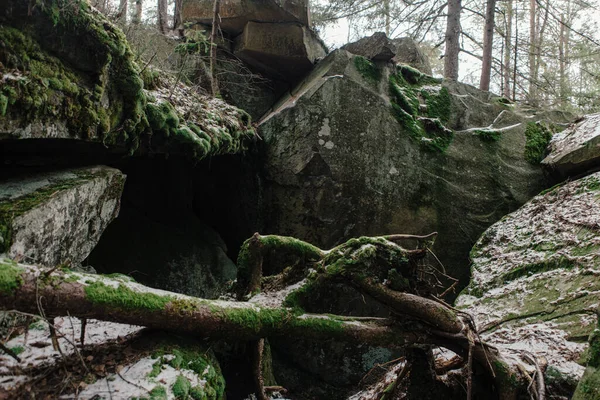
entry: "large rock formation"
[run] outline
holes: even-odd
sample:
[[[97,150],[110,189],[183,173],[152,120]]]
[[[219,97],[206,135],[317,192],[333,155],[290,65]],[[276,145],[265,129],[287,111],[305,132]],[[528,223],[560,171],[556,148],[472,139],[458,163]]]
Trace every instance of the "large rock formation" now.
[[[308,5],[307,0],[269,0],[265,1],[249,0],[225,0],[220,3],[219,28],[233,45],[229,49],[238,58],[250,65],[252,69],[269,78],[281,81],[278,85],[294,85],[304,76],[313,69],[314,64],[328,53],[326,46],[310,28]],[[205,0],[187,0],[183,2],[182,16],[184,23],[199,25],[195,27],[201,30],[212,24],[214,14],[213,9],[213,1]]]
[[[536,126],[536,119],[523,114],[497,97],[460,83],[437,80],[405,65],[392,69],[339,49],[329,55],[307,79],[260,121],[260,130],[264,140],[265,162],[265,231],[297,237],[327,248],[350,236],[375,235],[401,232],[416,233],[440,232],[434,250],[451,274],[467,283],[468,252],[479,235],[490,225],[531,198],[549,184],[539,165],[526,160],[532,144],[524,132]]]
[[[252,66],[270,76],[291,82],[296,82],[313,69],[314,63],[326,56],[326,49],[316,35],[308,27],[298,24],[290,24],[255,22],[248,22],[242,34],[236,38],[234,54]]]
[[[308,27],[310,20],[307,0],[222,0],[220,4],[220,26],[224,31],[236,35],[241,33],[248,22],[253,21],[276,23],[299,23]],[[182,14],[184,22],[211,25],[214,17],[213,7],[214,3],[212,0],[183,0]]]
[[[583,371],[581,355],[587,346],[587,338],[596,325],[596,309],[600,299],[600,283],[597,278],[600,255],[600,238],[597,231],[600,221],[600,201],[598,195],[600,187],[600,174],[597,173],[553,189],[537,196],[520,209],[504,218],[486,231],[472,250],[472,281],[456,303],[473,315],[484,338],[495,345],[516,350],[527,350],[546,358],[553,369],[572,379],[579,379]]]
[[[5,67],[0,73],[0,140],[17,139],[70,139],[86,142],[100,143],[108,148],[125,154],[144,151],[174,153],[182,152],[197,159],[210,155],[237,152],[245,148],[245,141],[253,136],[248,114],[221,101],[202,96],[173,79],[160,78],[147,67],[143,73],[136,63],[123,33],[84,1],[57,0],[38,4],[34,8],[20,1],[10,0],[0,16],[0,63]]]
[[[8,180],[0,184],[0,253],[5,253],[10,257],[51,266],[68,263],[78,265],[85,259],[96,245],[101,235],[109,223],[118,215],[121,195],[126,177],[118,170],[106,167],[90,167],[45,173]]]

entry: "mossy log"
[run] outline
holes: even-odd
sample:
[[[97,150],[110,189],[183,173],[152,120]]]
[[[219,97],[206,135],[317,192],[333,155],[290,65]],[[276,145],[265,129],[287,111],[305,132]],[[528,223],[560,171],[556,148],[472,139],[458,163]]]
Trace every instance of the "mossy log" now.
[[[445,347],[476,363],[494,379],[501,400],[515,398],[520,381],[517,368],[507,363],[497,351],[479,340],[469,317],[433,297],[426,298],[418,274],[418,261],[426,255],[427,248],[408,250],[393,242],[407,238],[402,237],[353,239],[329,251],[324,251],[296,239],[276,236],[263,236],[256,234],[244,244],[240,253],[240,268],[237,292],[245,297],[254,292],[265,290],[260,296],[267,297],[274,278],[279,281],[274,287],[300,281],[277,302],[233,301],[206,300],[153,289],[137,283],[125,276],[104,276],[72,272],[61,269],[47,270],[8,261],[0,261],[0,309],[42,314],[48,317],[68,315],[143,326],[214,339],[253,341],[271,337],[303,338],[317,341],[330,339],[391,348],[402,348],[415,345],[435,345]],[[330,290],[333,283],[349,284],[365,295],[369,295],[394,311],[389,318],[354,317],[311,313],[303,309],[304,300],[316,292]]]

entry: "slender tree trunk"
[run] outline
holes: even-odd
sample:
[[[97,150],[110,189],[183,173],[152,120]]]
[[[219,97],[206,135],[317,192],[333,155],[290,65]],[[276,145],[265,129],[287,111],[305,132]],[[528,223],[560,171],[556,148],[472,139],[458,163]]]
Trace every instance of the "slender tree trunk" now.
[[[182,17],[181,13],[182,13],[183,0],[175,0],[174,9],[173,30],[178,32],[181,35],[183,35],[184,28],[183,26]]]
[[[167,0],[158,0],[157,7],[158,20],[157,21],[159,31],[165,35],[168,31],[168,21],[167,23],[168,15],[168,5]]]
[[[217,35],[219,30],[219,26],[220,0],[214,0],[213,15],[212,27],[211,34],[211,43],[210,62],[211,84],[212,96],[219,96],[219,89],[217,77],[216,73],[217,55]]]
[[[506,18],[505,41],[504,39],[505,47],[504,58],[503,62],[504,66],[504,85],[503,96],[509,99],[511,98],[511,67],[512,45],[512,30],[513,8],[513,0],[506,0]]]
[[[536,65],[538,48],[537,50],[537,34],[536,13],[537,7],[536,0],[530,0],[529,21],[530,42],[529,45],[529,91],[528,98],[530,105],[537,106],[538,101],[537,96],[537,85],[536,72],[537,68]]]
[[[565,107],[568,101],[569,76],[568,71],[569,57],[570,45],[569,47],[570,35],[570,29],[568,29],[566,25],[570,25],[571,14],[571,7],[570,0],[568,0],[566,14],[561,14],[559,49],[560,53],[559,60],[560,65],[559,70],[559,81],[560,86],[559,90],[560,102],[560,107]]]
[[[118,14],[118,22],[123,26],[127,24],[128,3],[128,0],[120,0]]]
[[[385,31],[386,35],[389,39],[390,36],[391,30],[391,26],[390,5],[390,0],[384,0],[384,4],[385,22]]]
[[[458,80],[460,43],[459,42],[461,30],[460,24],[461,4],[461,0],[448,0],[448,13],[446,30],[445,41],[446,47],[444,61],[444,77],[453,80]]]
[[[136,24],[140,24],[142,20],[142,9],[143,3],[142,5],[143,0],[135,0],[135,14],[133,19],[133,23]]]
[[[495,12],[496,0],[488,0],[486,10],[486,19],[485,24],[483,46],[482,69],[480,84],[480,90],[489,91],[490,85],[492,62],[493,38],[495,26]]]
[[[513,101],[516,101],[517,76],[517,71],[518,67],[517,60],[519,43],[518,14],[518,1],[515,2],[514,13],[515,21],[514,25],[515,29],[514,55],[513,64],[513,72],[512,91],[513,95],[512,97]]]

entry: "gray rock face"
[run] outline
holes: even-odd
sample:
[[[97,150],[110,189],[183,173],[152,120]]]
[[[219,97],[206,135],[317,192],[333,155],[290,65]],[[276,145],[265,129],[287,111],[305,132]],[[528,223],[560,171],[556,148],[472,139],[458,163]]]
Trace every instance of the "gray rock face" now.
[[[396,55],[393,59],[394,62],[410,65],[422,72],[426,74],[432,74],[432,70],[429,59],[422,51],[418,44],[411,37],[401,38],[393,39],[392,42],[396,47]]]
[[[579,379],[584,369],[578,362],[587,345],[587,338],[596,326],[596,309],[600,301],[600,283],[597,277],[600,263],[600,236],[596,228],[600,223],[600,172],[541,194],[488,229],[477,242],[471,253],[473,278],[470,285],[457,300],[458,306],[467,310],[473,315],[485,339],[496,345],[516,349],[526,349],[546,358],[550,366],[573,378]]]
[[[363,56],[372,60],[379,61],[388,61],[396,56],[396,47],[392,42],[383,32],[375,32],[372,36],[363,38],[355,42],[344,45],[341,48],[353,54]]]
[[[276,23],[298,22],[308,27],[309,21],[308,0],[222,0],[220,5],[221,29],[228,33],[235,35],[240,34],[249,21]],[[182,18],[186,22],[194,22],[208,25],[212,24],[213,16],[213,0],[183,0]]]
[[[515,210],[547,185],[541,168],[527,163],[524,158],[526,117],[492,98],[483,103],[484,94],[466,85],[441,83],[410,68],[400,67],[395,71],[369,63],[340,49],[330,54],[292,95],[284,99],[261,122],[260,130],[264,141],[266,178],[265,185],[265,232],[294,236],[326,249],[350,237],[400,233],[426,234],[435,231],[440,232],[435,250],[450,274],[467,282],[468,253],[476,239],[485,229],[509,212]],[[442,120],[447,128],[440,126]]]
[[[22,178],[17,178],[0,184],[0,249],[10,257],[50,266],[55,266],[68,261],[76,265],[85,259],[94,247],[108,224],[118,215],[125,176],[117,169],[101,166],[46,173]]]
[[[234,53],[238,57],[267,75],[294,82],[311,70],[316,60],[325,57],[326,49],[313,32],[308,28],[300,24],[292,24],[248,22],[244,28],[243,33],[237,38]]]
[[[428,57],[422,51],[417,43],[411,38],[404,38],[390,39],[382,32],[375,32],[372,36],[363,38],[355,42],[344,45],[343,49],[353,54],[365,57],[374,61],[392,61],[398,64],[406,64],[426,74],[431,75],[432,71]]]
[[[568,175],[574,173],[579,173],[597,166],[600,161],[600,114],[586,115],[580,122],[573,125],[554,137],[551,143],[551,153],[541,162],[544,164],[564,175]]]

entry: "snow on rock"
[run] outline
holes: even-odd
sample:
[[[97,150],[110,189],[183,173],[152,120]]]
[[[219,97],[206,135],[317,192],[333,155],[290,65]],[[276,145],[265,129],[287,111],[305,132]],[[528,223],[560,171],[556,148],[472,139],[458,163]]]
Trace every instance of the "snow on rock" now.
[[[472,314],[484,339],[490,343],[515,352],[526,350],[548,361],[548,365],[569,377],[579,379],[584,371],[582,356],[587,346],[588,336],[596,325],[596,310],[600,304],[600,233],[600,172],[541,193],[520,209],[490,227],[481,237],[472,250],[472,279],[470,285],[457,300],[457,306]]]
[[[551,143],[551,153],[541,162],[556,169],[565,174],[574,171],[578,172],[593,167],[600,159],[600,113],[585,116],[580,122],[572,125],[567,129],[559,134],[555,135]]]
[[[5,353],[0,354],[0,389],[9,391],[26,382],[37,378],[26,372],[44,366],[50,367],[60,361],[61,357],[68,357],[75,354],[75,346],[80,346],[81,328],[81,322],[78,318],[60,317],[54,319],[54,326],[57,332],[58,342],[63,355],[52,347],[49,325],[41,320],[32,323],[26,335],[20,335],[5,343],[6,347],[13,350],[24,361],[20,363]],[[107,344],[132,337],[142,329],[142,327],[121,324],[94,320],[88,320],[85,331],[85,345],[90,346]]]

